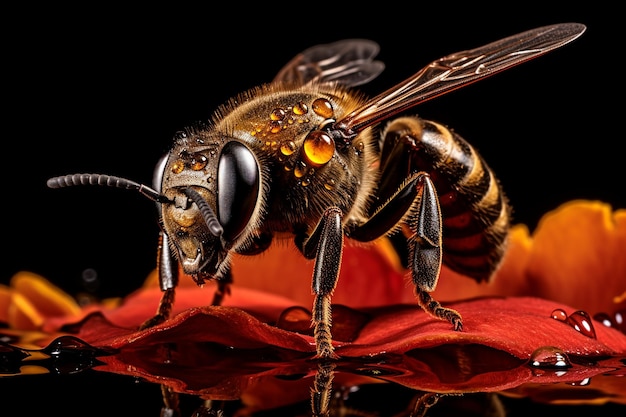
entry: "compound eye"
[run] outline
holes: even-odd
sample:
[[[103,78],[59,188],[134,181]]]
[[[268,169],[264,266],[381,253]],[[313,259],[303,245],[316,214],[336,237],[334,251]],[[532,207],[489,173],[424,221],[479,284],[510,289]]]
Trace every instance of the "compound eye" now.
[[[257,203],[260,185],[260,175],[258,163],[249,148],[239,142],[232,141],[227,143],[220,154],[218,170],[217,213],[220,223],[224,228],[223,238],[227,241],[233,241],[240,235],[249,223]]]

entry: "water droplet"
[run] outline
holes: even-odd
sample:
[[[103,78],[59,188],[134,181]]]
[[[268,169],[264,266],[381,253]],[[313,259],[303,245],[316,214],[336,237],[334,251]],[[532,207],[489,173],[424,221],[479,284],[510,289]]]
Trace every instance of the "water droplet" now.
[[[308,106],[304,103],[303,102],[299,102],[292,108],[292,112],[297,115],[302,115],[307,113],[308,111]]]
[[[570,315],[567,319],[567,323],[571,325],[574,329],[578,331],[582,334],[588,337],[596,339],[595,329],[594,329],[591,318],[587,312],[579,310]]]
[[[300,178],[304,176],[306,167],[301,165],[299,165],[294,168],[294,175],[296,178]]]
[[[199,171],[205,168],[208,163],[208,158],[204,155],[199,153],[195,153],[192,157],[190,164],[191,169],[195,171]]]
[[[286,141],[281,144],[280,150],[283,155],[288,156],[294,153],[296,148],[296,146],[294,142],[290,140]]]
[[[613,328],[626,334],[626,323],[624,322],[624,318],[625,314],[624,310],[618,310],[611,316],[606,313],[598,313],[593,316],[593,318],[603,324],[604,326]]]
[[[529,365],[536,368],[549,369],[561,369],[570,368],[572,365],[566,353],[556,347],[550,346],[545,346],[537,349],[532,353],[529,361]]]
[[[565,322],[567,319],[567,315],[565,311],[559,308],[552,311],[551,316],[552,318],[562,322]]]
[[[332,117],[334,113],[333,107],[329,100],[323,98],[319,98],[314,100],[312,104],[312,108],[314,112],[318,115],[327,119]]]
[[[609,315],[605,313],[598,313],[594,315],[594,319],[602,324],[607,327],[612,327],[613,325],[612,321]]]
[[[100,282],[97,271],[92,268],[88,268],[83,270],[81,276],[81,282],[84,289],[89,292],[94,292],[98,290],[100,286]]]
[[[277,133],[281,131],[282,129],[282,122],[280,121],[274,120],[269,123],[269,131],[272,133]]]
[[[181,173],[184,169],[184,162],[180,160],[178,160],[172,164],[171,169],[172,173],[177,174]]]
[[[576,386],[586,386],[590,384],[591,380],[590,378],[584,378],[583,380],[575,382],[573,382],[569,385]]]
[[[325,132],[318,130],[316,130],[309,133],[305,139],[303,145],[304,155],[311,164],[315,166],[319,166],[328,163],[335,153],[335,144],[333,139]]]
[[[286,114],[284,110],[281,108],[275,108],[270,114],[270,119],[273,121],[280,121],[284,119]]]
[[[596,338],[595,330],[591,318],[587,312],[580,310],[576,311],[569,316],[561,309],[555,309],[551,314],[552,318],[565,323],[569,325],[577,331],[586,336],[592,338]]]

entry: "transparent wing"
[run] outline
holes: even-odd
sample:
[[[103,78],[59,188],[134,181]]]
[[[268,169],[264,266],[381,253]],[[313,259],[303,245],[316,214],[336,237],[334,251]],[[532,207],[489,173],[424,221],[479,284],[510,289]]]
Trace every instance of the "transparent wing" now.
[[[357,86],[368,82],[380,74],[384,68],[384,64],[380,61],[373,60],[379,51],[379,45],[375,42],[363,39],[349,39],[327,44],[317,45],[307,49],[295,57],[279,71],[273,82],[289,82],[301,85],[315,81],[335,81],[347,86]]]
[[[455,53],[434,61],[411,77],[379,95],[335,124],[335,128],[347,133],[359,131],[420,103],[479,80],[542,55],[577,39],[587,29],[584,25],[576,23],[566,23],[537,28],[505,38],[478,48]]]

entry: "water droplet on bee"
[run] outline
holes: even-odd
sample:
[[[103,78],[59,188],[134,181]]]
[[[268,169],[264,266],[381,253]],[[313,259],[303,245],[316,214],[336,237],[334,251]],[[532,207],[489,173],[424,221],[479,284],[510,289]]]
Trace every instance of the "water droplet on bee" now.
[[[331,179],[325,183],[324,186],[327,190],[331,190],[334,189],[336,184],[334,179]]]
[[[270,114],[270,119],[273,121],[280,121],[284,119],[285,118],[286,112],[281,108],[275,108]]]
[[[357,153],[362,153],[365,148],[364,142],[360,141],[354,145],[354,147]]]
[[[282,142],[280,149],[281,153],[286,156],[288,156],[294,153],[296,149],[296,145],[294,142],[290,140],[291,141],[286,141]]]
[[[556,309],[552,311],[551,316],[554,319],[559,321],[564,322],[567,320],[567,315],[565,311],[561,309]]]
[[[309,133],[305,139],[303,144],[304,154],[307,159],[312,165],[317,166],[323,165],[330,161],[335,151],[335,144],[333,139],[325,132],[318,130],[316,130]]]
[[[584,311],[578,310],[570,315],[567,319],[567,323],[571,325],[575,330],[588,337],[596,339],[596,335],[594,327],[591,318],[588,313]]]
[[[552,346],[545,346],[537,349],[531,354],[529,361],[529,365],[536,368],[563,369],[573,367],[566,353],[560,349]]]
[[[199,171],[205,168],[208,163],[208,159],[205,155],[201,154],[194,154],[190,165],[191,169],[195,171]]]
[[[319,98],[314,100],[312,104],[312,110],[318,115],[327,119],[333,117],[334,111],[332,105],[330,101],[324,98]]]
[[[294,176],[297,178],[302,178],[306,172],[305,167],[299,165],[294,168]]]
[[[178,160],[172,164],[171,169],[172,173],[177,174],[181,173],[184,169],[184,162],[180,160]]]
[[[277,133],[281,131],[282,129],[282,122],[277,120],[274,120],[269,123],[269,131],[272,133]]]
[[[301,102],[299,102],[292,108],[292,112],[297,115],[302,115],[307,113],[308,111],[308,107],[305,103]]]
[[[309,185],[311,181],[310,177],[308,177],[304,178],[301,182],[301,186],[305,187]]]

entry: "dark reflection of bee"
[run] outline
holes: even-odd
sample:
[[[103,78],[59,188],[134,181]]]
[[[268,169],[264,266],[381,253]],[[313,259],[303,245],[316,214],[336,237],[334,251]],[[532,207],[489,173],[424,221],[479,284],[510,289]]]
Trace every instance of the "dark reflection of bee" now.
[[[213,278],[219,285],[212,304],[220,304],[232,281],[230,266],[232,254],[254,255],[266,249],[274,238],[292,237],[304,257],[315,260],[312,282],[314,297],[312,321],[318,357],[335,357],[331,335],[331,298],[340,269],[344,236],[365,243],[386,235],[403,233],[407,241],[408,261],[419,304],[430,314],[450,322],[457,331],[463,329],[460,313],[442,306],[428,294],[435,289],[442,262],[478,281],[487,280],[496,269],[504,251],[509,222],[509,206],[492,171],[467,141],[442,125],[411,116],[394,119],[383,129],[380,141],[374,135],[374,127],[417,104],[536,57],[564,45],[580,36],[586,28],[580,24],[560,24],[531,30],[476,49],[455,53],[433,62],[408,79],[371,100],[350,89],[377,77],[384,65],[374,59],[379,46],[365,40],[348,40],[307,49],[284,67],[270,84],[247,91],[218,109],[211,121],[191,126],[176,136],[172,148],[157,166],[153,188],[120,178],[96,174],[77,174],[49,179],[48,185],[53,188],[84,184],[97,184],[137,190],[157,202],[161,228],[158,266],[163,296],[155,316],[144,324],[144,328],[165,321],[170,314],[178,278],[178,264],[200,284]]]

